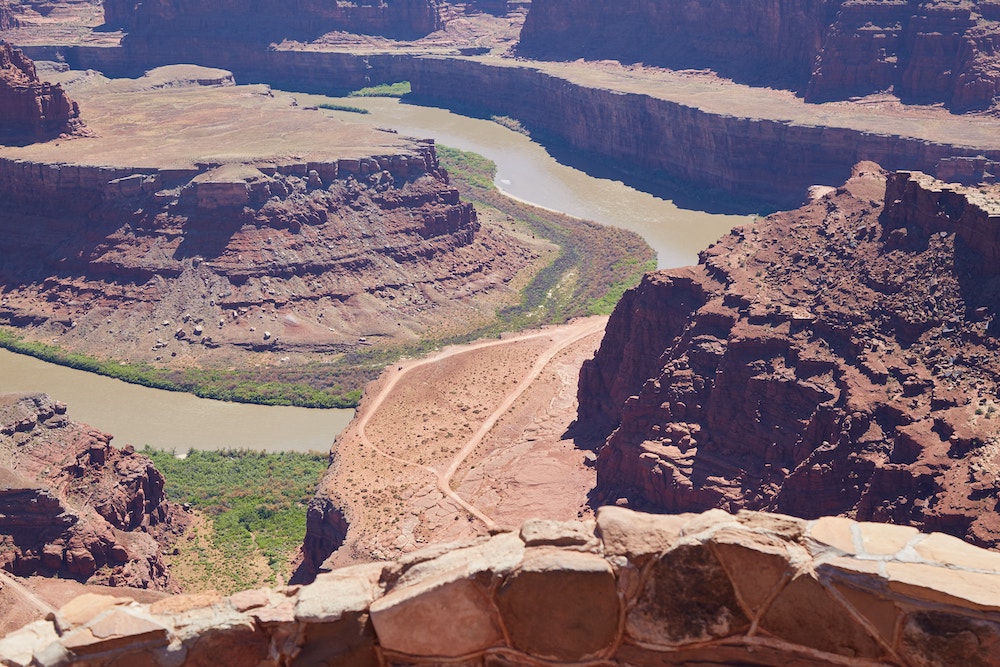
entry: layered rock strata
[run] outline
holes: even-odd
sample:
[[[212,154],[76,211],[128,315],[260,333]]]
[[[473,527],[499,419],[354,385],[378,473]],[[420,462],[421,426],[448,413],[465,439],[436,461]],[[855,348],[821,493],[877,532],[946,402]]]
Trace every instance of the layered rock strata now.
[[[71,578],[89,583],[140,588],[169,589],[174,588],[160,552],[186,524],[183,513],[164,498],[164,479],[148,458],[134,452],[131,446],[119,450],[110,444],[112,436],[65,418],[66,406],[41,395],[7,395],[0,396],[0,567],[18,576],[41,575]]]
[[[0,286],[0,322],[19,327],[24,333],[102,356],[178,364],[231,361],[246,353],[339,353],[382,341],[409,340],[433,327],[464,326],[491,318],[493,311],[483,306],[536,256],[495,229],[483,229],[471,204],[462,201],[439,165],[433,142],[403,139],[392,133],[343,125],[316,112],[280,104],[268,90],[234,87],[228,73],[200,68],[164,68],[136,82],[108,83],[103,103],[110,120],[96,117],[92,124],[104,136],[0,155]],[[165,137],[148,145],[117,138],[141,115]],[[131,119],[115,115],[115,101],[133,106]],[[139,92],[116,93],[115,85],[139,86]]]
[[[957,111],[990,108],[999,92],[1000,6],[991,0],[979,2],[867,0],[771,0],[751,6],[737,0],[718,2],[659,2],[592,0],[536,0],[526,20],[519,49],[522,54],[547,59],[609,59],[678,68],[710,68],[724,76],[759,85],[781,86],[804,92],[811,102],[891,90],[904,99],[920,102],[943,102]]]
[[[574,60],[581,57],[594,60],[609,59],[631,63],[640,62],[677,68],[710,68],[730,77],[751,82],[800,86],[808,81],[816,54],[822,47],[824,35],[838,8],[836,0],[768,0],[751,4],[737,0],[717,2],[668,0],[663,2],[645,2],[641,0],[534,0],[527,16],[518,49],[520,53],[540,59]]]
[[[842,4],[825,37],[805,93],[808,100],[840,99],[882,90],[892,90],[902,98],[912,102],[943,102],[957,112],[991,107],[1000,91],[1000,5],[994,2],[866,2],[862,0],[850,0]]]
[[[189,0],[162,0],[138,3],[127,0],[110,0],[104,3],[105,21],[108,26],[124,28],[129,33],[128,42],[196,41],[213,37],[227,41],[263,43],[288,39],[310,40],[328,32],[337,31],[405,38],[422,36],[441,28],[441,0],[362,0],[358,2],[323,2],[316,0],[297,0],[292,3],[269,0],[248,5],[239,1],[219,2],[209,5]]]
[[[517,533],[503,533],[474,542],[431,547],[397,562],[374,563],[323,573],[310,586],[245,591],[226,598],[211,594],[177,596],[146,605],[108,596],[86,595],[65,605],[49,620],[35,622],[0,640],[0,651],[11,665],[82,663],[97,666],[121,664],[174,665],[224,664],[235,667],[265,664],[382,665],[496,664],[599,665],[858,665],[906,667],[933,665],[995,665],[1000,632],[1000,555],[977,549],[949,536],[829,517],[810,522],[779,515],[709,513],[658,518],[611,507],[600,510],[595,523],[528,520]]]
[[[799,205],[810,185],[843,183],[858,160],[873,160],[891,169],[915,169],[936,175],[939,163],[956,157],[1000,162],[997,128],[986,118],[964,121],[946,113],[892,117],[866,107],[818,109],[783,92],[740,87],[727,93],[727,87],[655,71],[633,72],[624,68],[507,60],[380,54],[356,54],[279,48],[264,52],[206,50],[196,55],[206,63],[235,70],[237,77],[302,91],[353,90],[370,84],[410,80],[414,99],[438,105],[518,118],[540,141],[581,151],[589,161],[625,171],[628,178],[648,185],[677,181],[719,190],[782,208]],[[123,49],[62,47],[28,49],[35,58],[64,57],[72,67],[132,76],[136,68],[164,62],[165,55]]]
[[[628,71],[615,68],[593,72],[599,84],[571,66],[540,63],[518,65],[489,61],[424,58],[417,61],[409,75],[416,98],[459,108],[487,109],[491,113],[517,117],[538,136],[558,144],[565,144],[624,169],[644,182],[667,177],[784,207],[798,206],[810,185],[842,183],[859,160],[872,160],[892,169],[917,169],[936,174],[938,163],[959,157],[1000,161],[1000,148],[995,143],[995,128],[980,136],[970,123],[968,138],[953,143],[929,138],[923,118],[887,129],[884,116],[830,113],[821,124],[801,102],[779,99],[744,88],[740,96],[714,99],[713,86],[698,86],[687,94],[690,84],[677,78],[661,80],[649,72],[634,78]],[[680,93],[671,92],[670,85],[676,85]]]
[[[1000,515],[996,510],[1000,453],[998,448],[996,316],[1000,305],[996,267],[1000,191],[947,185],[923,175],[903,172],[887,176],[871,163],[859,165],[851,181],[800,209],[774,215],[733,232],[702,253],[698,266],[651,274],[623,298],[611,318],[601,349],[580,373],[580,425],[610,436],[598,456],[597,500],[665,512],[745,508],[782,512],[810,518],[833,514],[944,531],[987,547],[1000,545]]]
[[[40,81],[33,62],[18,49],[0,40],[0,143],[21,143],[46,139],[64,133],[79,131],[81,128],[79,106],[67,96],[61,86]],[[7,5],[0,6],[0,30],[5,21],[10,24],[13,20]]]

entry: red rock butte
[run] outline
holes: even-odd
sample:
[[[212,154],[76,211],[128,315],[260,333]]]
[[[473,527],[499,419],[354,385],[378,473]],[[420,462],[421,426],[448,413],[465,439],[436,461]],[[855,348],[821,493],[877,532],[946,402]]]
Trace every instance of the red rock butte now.
[[[998,387],[996,259],[1000,198],[997,186],[970,188],[907,172],[886,175],[875,164],[862,163],[849,182],[797,210],[779,213],[737,229],[703,252],[698,266],[650,274],[622,299],[611,318],[600,351],[582,370],[579,389],[581,426],[609,436],[598,458],[597,502],[628,502],[631,507],[673,512],[720,507],[778,511],[813,518],[834,513],[943,531],[991,548],[1000,544],[1000,519],[996,512],[999,425],[993,418]]]
[[[107,357],[197,363],[249,354],[343,352],[369,337],[398,342],[413,339],[431,327],[452,321],[471,328],[484,321],[483,298],[514,299],[505,284],[536,257],[533,252],[497,229],[482,229],[472,205],[462,201],[439,165],[434,144],[362,125],[340,122],[319,109],[299,107],[293,97],[262,86],[236,86],[229,72],[191,66],[170,66],[136,79],[109,80],[94,73],[65,73],[66,84],[82,102],[90,136],[0,149],[0,184],[5,210],[0,271],[5,287],[0,320],[23,327],[38,338],[60,337],[60,345]]]

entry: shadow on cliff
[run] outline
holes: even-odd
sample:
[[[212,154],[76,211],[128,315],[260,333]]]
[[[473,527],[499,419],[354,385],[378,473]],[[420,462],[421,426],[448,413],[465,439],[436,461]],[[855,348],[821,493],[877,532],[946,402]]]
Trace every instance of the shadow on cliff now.
[[[802,201],[778,202],[734,196],[721,190],[690,184],[660,171],[637,172],[622,162],[613,161],[606,156],[591,154],[572,147],[559,138],[523,123],[532,141],[539,145],[559,164],[575,169],[595,178],[621,182],[628,186],[661,199],[673,202],[678,208],[714,214],[747,215],[753,214],[767,215],[781,209],[798,207]],[[470,106],[444,103],[440,100],[424,98],[415,93],[402,96],[401,101],[407,104],[432,108],[443,108],[460,115],[490,121],[496,113]]]

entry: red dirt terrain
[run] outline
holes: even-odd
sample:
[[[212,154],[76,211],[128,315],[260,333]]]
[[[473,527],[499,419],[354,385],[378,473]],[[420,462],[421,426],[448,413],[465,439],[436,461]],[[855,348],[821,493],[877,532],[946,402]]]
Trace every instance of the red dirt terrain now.
[[[303,565],[296,577],[308,581],[320,568],[396,557],[417,550],[422,544],[464,539],[517,525],[528,517],[567,521],[587,514],[586,493],[594,484],[594,471],[585,465],[585,456],[568,432],[576,410],[574,391],[580,366],[598,344],[605,318],[586,318],[566,325],[448,348],[429,358],[404,362],[389,369],[368,387],[357,416],[335,445],[334,461],[309,508]]]
[[[997,269],[1000,190],[950,186],[918,173],[885,174],[873,163],[861,163],[850,181],[798,210],[776,214],[734,231],[702,253],[698,266],[650,274],[617,305],[599,353],[582,370],[579,388],[581,426],[609,436],[598,457],[597,504],[616,502],[658,511],[763,509],[812,518],[836,514],[951,533],[983,546],[1000,546],[1000,517],[997,513],[1000,465],[997,321],[1000,292]]]
[[[0,568],[22,578],[36,574],[67,578],[92,584],[170,590],[174,587],[160,553],[186,525],[186,515],[175,505],[168,503],[163,493],[164,479],[148,458],[134,452],[130,446],[119,450],[110,444],[112,436],[65,418],[66,406],[41,395],[0,395]]]

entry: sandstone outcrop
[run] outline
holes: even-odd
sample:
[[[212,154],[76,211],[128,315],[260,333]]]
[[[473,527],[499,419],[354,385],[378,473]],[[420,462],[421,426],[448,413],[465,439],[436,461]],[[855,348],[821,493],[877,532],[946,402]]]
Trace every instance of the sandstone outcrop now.
[[[261,43],[286,39],[310,40],[330,31],[340,31],[405,38],[422,36],[441,28],[441,0],[363,0],[356,2],[323,2],[319,0],[297,0],[288,3],[269,0],[251,5],[235,0],[206,4],[190,0],[157,0],[153,2],[135,2],[131,0],[110,0],[104,3],[105,21],[108,26],[124,28],[129,34],[127,42],[147,41],[196,40],[213,37],[217,39]]]
[[[310,586],[246,591],[224,598],[214,594],[182,595],[145,605],[103,595],[85,595],[66,604],[50,620],[38,621],[0,640],[0,652],[10,664],[173,665],[223,664],[238,667],[264,664],[385,665],[487,664],[492,665],[772,665],[923,667],[930,665],[998,665],[996,649],[1000,639],[1000,555],[977,549],[949,536],[830,517],[812,521],[749,512],[657,517],[613,507],[601,509],[595,523],[528,520],[518,533],[503,533],[474,542],[431,547],[397,562],[372,563],[323,573]]]
[[[918,102],[943,102],[956,111],[990,108],[1000,90],[1000,32],[997,21],[1000,10],[995,2],[828,0],[793,1],[775,0],[750,5],[736,0],[721,2],[660,2],[593,0],[535,0],[526,19],[519,50],[528,56],[569,60],[578,58],[622,60],[676,68],[709,68],[733,79],[760,85],[780,86],[803,92],[812,102],[892,90],[903,99]]]
[[[91,97],[91,125],[102,137],[31,147],[31,151],[0,155],[0,282],[4,287],[0,320],[35,338],[59,337],[60,345],[104,357],[181,364],[230,364],[249,355],[340,353],[383,341],[406,342],[448,321],[475,324],[493,313],[480,307],[483,299],[507,290],[509,279],[535,259],[533,251],[496,229],[483,229],[471,204],[462,200],[439,164],[433,142],[413,140],[362,126],[348,126],[318,113],[283,104],[267,89],[234,86],[228,72],[183,66],[157,70],[139,80],[106,84],[107,95]],[[128,105],[167,137],[144,145],[121,133],[116,105]],[[193,118],[174,112],[174,107],[193,110]],[[215,118],[220,125],[197,125],[207,117]]]
[[[675,68],[711,68],[726,76],[755,83],[780,84],[797,88],[808,81],[816,54],[821,48],[828,23],[833,19],[839,3],[834,0],[768,0],[751,4],[737,0],[717,2],[669,0],[661,2],[645,2],[641,0],[534,0],[527,16],[518,48],[520,53],[540,59],[572,60],[580,57],[594,60],[609,59],[632,63],[638,62]]]
[[[410,80],[415,100],[440,106],[518,118],[536,139],[556,147],[567,146],[588,156],[586,163],[620,170],[629,179],[645,185],[682,182],[764,202],[768,206],[788,208],[800,205],[810,185],[843,183],[858,160],[873,160],[889,169],[914,169],[938,175],[938,163],[955,158],[1000,162],[1000,131],[986,118],[967,120],[944,111],[896,109],[891,114],[866,105],[811,105],[781,91],[726,84],[699,76],[595,63],[530,62],[492,58],[437,57],[390,53],[361,54],[288,48],[264,51],[205,49],[184,54],[208,64],[232,69],[240,80],[261,81],[288,89],[328,94],[330,90],[351,90],[377,83]],[[132,76],[135,70],[177,55],[129,49],[62,47],[29,49],[36,59],[63,56],[72,67]],[[697,206],[705,206],[707,197],[699,192]]]
[[[17,18],[15,17],[8,0],[0,0],[0,31],[4,30],[8,30],[17,26],[18,24]]]
[[[813,116],[812,105],[744,87],[731,97],[716,98],[717,84],[691,86],[684,78],[595,66],[594,70],[556,63],[514,63],[438,58],[417,59],[407,77],[412,83],[414,98],[461,109],[470,107],[517,118],[537,136],[558,145],[566,144],[602,163],[609,162],[648,186],[649,179],[673,179],[758,200],[783,208],[798,206],[811,184],[840,184],[849,177],[854,164],[862,160],[875,161],[889,169],[914,169],[936,174],[939,162],[960,158],[1000,161],[1000,145],[995,144],[996,130],[992,125],[988,135],[969,136],[963,141],[933,138],[925,118],[917,117],[902,131],[877,113],[829,110],[822,122]],[[710,205],[710,197],[700,194],[698,206]]]
[[[140,588],[173,589],[161,552],[173,536],[182,530],[186,522],[178,507],[168,503],[163,492],[164,480],[148,458],[136,453],[130,446],[120,450],[110,445],[112,436],[66,419],[66,406],[41,395],[7,395],[0,396],[0,567],[20,577],[38,574],[71,578],[89,583]]]
[[[907,172],[887,176],[871,163],[859,165],[849,183],[795,211],[776,214],[734,231],[702,253],[699,266],[651,274],[623,298],[611,318],[602,347],[582,371],[579,388],[581,426],[610,436],[598,456],[597,500],[665,512],[743,508],[776,511],[809,518],[834,514],[946,532],[985,546],[1000,546],[1000,516],[996,511],[998,455],[996,318],[1000,301],[996,277],[1000,193],[994,188],[965,188]]]
[[[4,41],[0,41],[0,144],[19,143],[41,140],[62,134],[77,131],[81,128],[79,106],[67,96],[61,86],[40,81],[33,62],[20,51]],[[0,7],[0,30],[3,23],[14,21],[6,5]]]

